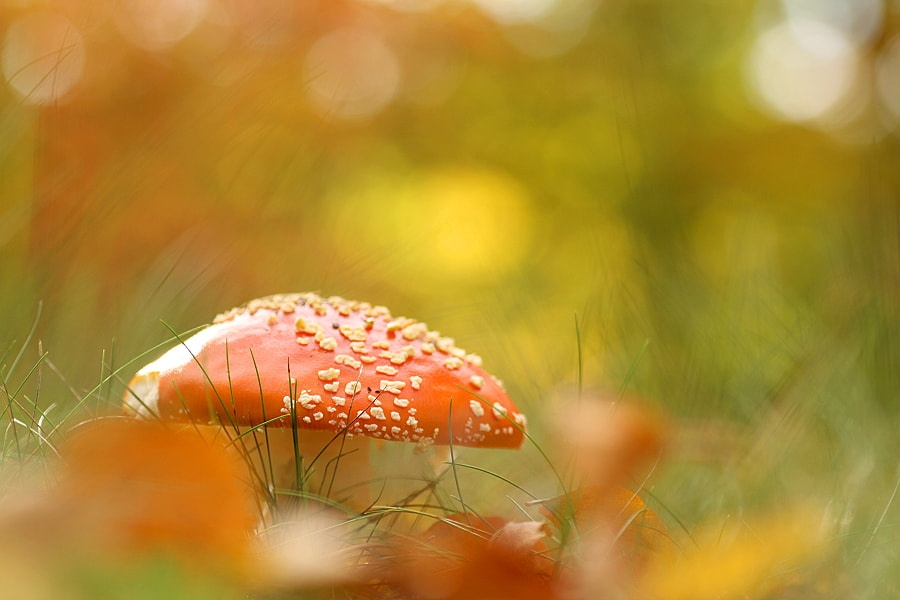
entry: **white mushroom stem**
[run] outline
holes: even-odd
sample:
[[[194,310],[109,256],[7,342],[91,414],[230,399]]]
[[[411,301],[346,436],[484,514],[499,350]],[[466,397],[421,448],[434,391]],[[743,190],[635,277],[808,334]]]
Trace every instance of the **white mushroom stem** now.
[[[369,452],[370,440],[359,436],[338,437],[332,432],[298,429],[296,442],[291,428],[271,427],[265,430],[261,428],[238,437],[231,431],[218,426],[198,425],[196,430],[209,439],[229,439],[229,446],[237,452],[248,466],[251,482],[265,492],[276,494],[277,503],[288,505],[294,497],[301,502],[305,499],[321,497],[356,510],[364,510],[370,502],[370,481],[372,477]],[[296,457],[300,456],[301,467],[298,472]],[[298,477],[303,479],[298,486]]]

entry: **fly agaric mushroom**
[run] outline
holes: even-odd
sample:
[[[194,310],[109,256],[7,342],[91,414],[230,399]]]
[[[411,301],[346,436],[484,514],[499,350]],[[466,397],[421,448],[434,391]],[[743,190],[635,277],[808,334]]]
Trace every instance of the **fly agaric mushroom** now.
[[[271,453],[279,443],[288,450],[273,474],[279,483],[294,464],[295,445],[308,462],[328,445],[334,452],[321,454],[317,467],[324,468],[343,444],[342,469],[347,461],[368,464],[368,445],[357,443],[349,455],[346,439],[359,436],[416,444],[419,451],[434,445],[454,445],[517,449],[524,441],[525,418],[508,396],[499,381],[482,370],[480,357],[457,348],[454,342],[413,319],[392,317],[386,308],[335,297],[324,298],[312,293],[264,297],[217,316],[211,324],[139,371],[131,381],[124,400],[126,412],[142,417],[202,425],[227,426],[243,431],[266,422]],[[333,443],[344,433],[342,444]]]

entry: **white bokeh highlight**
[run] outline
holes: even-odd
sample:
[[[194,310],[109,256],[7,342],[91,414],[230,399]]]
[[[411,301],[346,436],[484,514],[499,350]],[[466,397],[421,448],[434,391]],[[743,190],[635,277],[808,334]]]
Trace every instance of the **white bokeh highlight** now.
[[[401,74],[399,61],[393,50],[388,47],[382,39],[367,31],[356,29],[343,29],[334,31],[317,40],[306,55],[303,68],[303,76],[307,96],[311,106],[320,116],[328,118],[333,117],[350,120],[367,118],[378,113],[390,104],[397,93],[401,79]]]
[[[749,53],[746,68],[747,83],[762,108],[777,118],[795,122],[807,122],[827,118],[832,110],[838,108],[852,90],[857,75],[858,53],[856,47],[842,31],[817,21],[793,20],[779,23],[761,33]]]
[[[0,61],[4,78],[22,102],[27,104],[42,105],[58,102],[76,85],[83,75],[86,59],[84,40],[79,32],[69,20],[60,15],[49,13],[35,13],[21,17],[9,26],[5,33]]]
[[[123,35],[136,45],[149,50],[162,50],[175,44],[187,36],[201,23],[209,8],[207,0],[124,0],[119,4],[117,24]]]
[[[883,24],[885,7],[882,0],[780,0],[787,22],[796,23],[814,21],[841,31],[856,45],[861,45],[869,42],[879,34]]]

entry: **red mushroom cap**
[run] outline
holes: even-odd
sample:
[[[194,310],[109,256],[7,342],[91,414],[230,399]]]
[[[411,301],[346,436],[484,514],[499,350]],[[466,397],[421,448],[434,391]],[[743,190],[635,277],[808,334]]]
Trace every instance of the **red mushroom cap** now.
[[[524,440],[525,419],[498,381],[481,369],[481,359],[456,347],[452,341],[413,319],[393,318],[386,308],[332,297],[326,299],[310,293],[265,297],[218,316],[213,323],[138,372],[124,397],[127,412],[169,420],[251,426],[282,416],[268,425],[289,427],[294,413],[298,428],[350,433],[395,441],[417,442],[422,446],[450,443],[451,429],[453,444],[500,448],[518,448]]]

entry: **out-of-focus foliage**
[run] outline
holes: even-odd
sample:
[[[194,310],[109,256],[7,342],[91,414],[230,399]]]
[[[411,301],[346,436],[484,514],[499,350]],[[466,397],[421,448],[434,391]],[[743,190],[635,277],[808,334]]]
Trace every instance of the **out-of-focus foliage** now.
[[[813,592],[837,593],[846,591],[841,584],[839,575],[819,573],[809,579],[806,590],[788,574],[812,554],[821,552],[821,524],[815,510],[792,511],[783,509],[779,517],[760,522],[744,522],[739,525],[717,527],[715,531],[700,532],[697,547],[688,550],[682,560],[675,563],[668,561],[657,561],[645,580],[645,593],[651,597],[668,600],[745,598],[788,597],[800,597]]]
[[[168,430],[154,424],[119,417],[88,422],[75,429],[60,448],[58,457],[43,463],[53,483],[47,489],[31,478],[14,482],[4,470],[4,492],[0,504],[0,553],[3,557],[4,594],[16,598],[182,598],[231,597],[232,589],[256,576],[256,556],[250,541],[257,517],[251,488],[244,483],[246,470],[236,456],[191,432]]]
[[[481,355],[529,415],[535,440],[546,441],[557,400],[577,398],[579,386],[640,394],[673,417],[668,459],[652,473],[650,503],[676,534],[812,497],[823,502],[838,548],[833,561],[856,598],[882,598],[900,589],[896,493],[900,415],[900,181],[897,122],[900,111],[900,12],[883,0],[685,0],[356,0],[305,2],[274,0],[59,1],[11,0],[0,4],[0,391],[5,455],[33,457],[35,434],[56,445],[73,409],[78,417],[117,410],[124,380],[172,333],[204,323],[226,308],[268,293],[313,290],[380,303],[423,320]],[[490,465],[543,498],[563,491],[532,445],[516,461],[472,452],[463,461]],[[490,512],[507,508],[503,481],[461,468],[466,499]]]

